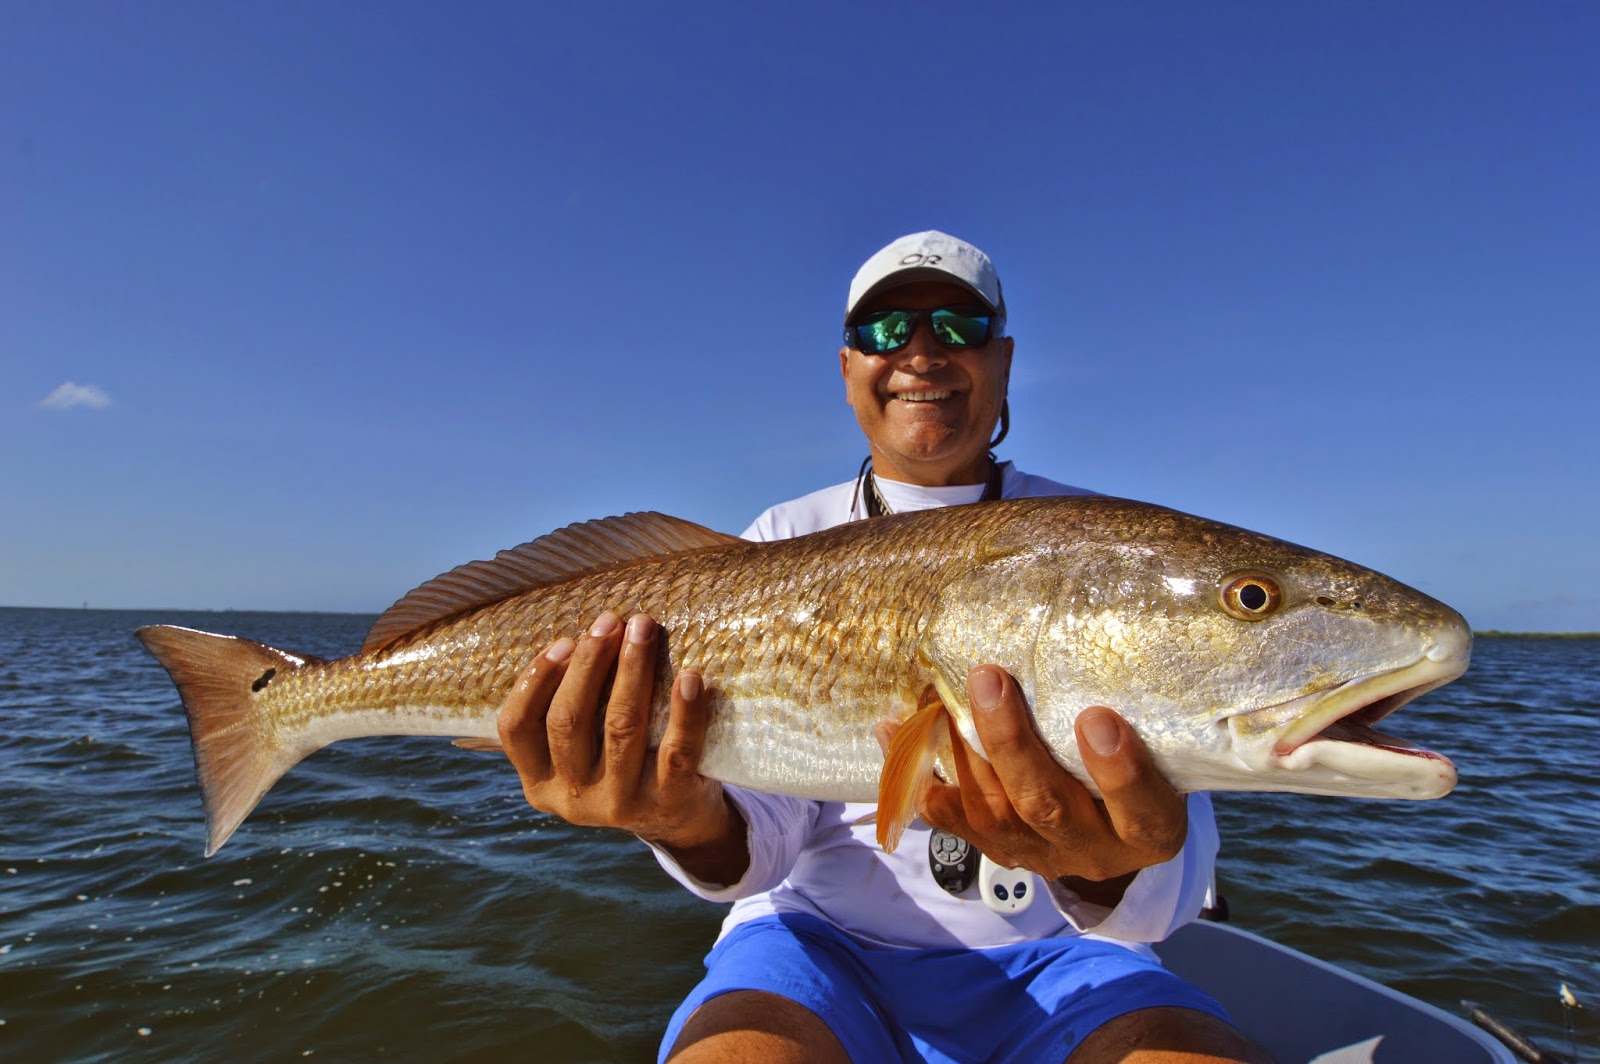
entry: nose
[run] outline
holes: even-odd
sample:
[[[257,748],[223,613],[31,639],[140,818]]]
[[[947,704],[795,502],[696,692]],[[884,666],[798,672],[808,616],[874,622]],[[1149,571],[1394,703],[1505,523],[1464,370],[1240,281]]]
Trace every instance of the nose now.
[[[930,322],[924,317],[916,322],[911,338],[905,346],[895,353],[897,364],[920,373],[933,366],[941,365],[949,359],[948,350],[935,336]]]

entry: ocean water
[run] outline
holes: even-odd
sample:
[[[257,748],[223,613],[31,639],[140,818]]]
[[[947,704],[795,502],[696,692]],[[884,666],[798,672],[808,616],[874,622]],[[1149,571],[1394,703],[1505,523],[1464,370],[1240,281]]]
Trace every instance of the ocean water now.
[[[506,1060],[625,1061],[650,1059],[664,1019],[696,979],[721,913],[671,884],[639,844],[621,835],[573,828],[529,810],[501,756],[467,752],[436,739],[372,739],[339,744],[310,757],[280,782],[216,857],[203,859],[204,829],[183,714],[171,682],[131,635],[140,624],[173,623],[236,634],[327,657],[353,651],[372,618],[344,615],[0,609],[0,1021],[0,1059],[38,1061]],[[1237,923],[1459,1014],[1458,999],[1472,998],[1553,1049],[1568,1051],[1567,1016],[1580,1059],[1600,1059],[1600,639],[1480,638],[1468,675],[1399,712],[1391,729],[1451,756],[1462,770],[1459,790],[1436,803],[1399,803],[1282,795],[1220,795],[1221,887]],[[1568,1014],[1557,999],[1563,981],[1590,1007]]]

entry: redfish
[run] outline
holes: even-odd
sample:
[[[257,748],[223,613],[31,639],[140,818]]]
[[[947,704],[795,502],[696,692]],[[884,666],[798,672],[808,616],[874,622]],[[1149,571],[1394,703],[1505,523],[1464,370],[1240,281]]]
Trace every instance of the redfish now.
[[[1094,788],[1076,751],[1073,720],[1087,705],[1112,705],[1145,740],[1161,773],[1179,790],[1246,790],[1427,799],[1450,792],[1457,774],[1447,757],[1372,729],[1399,706],[1463,673],[1472,636],[1460,614],[1426,595],[1358,565],[1259,534],[1153,505],[1098,495],[993,501],[883,517],[773,543],[751,543],[661,514],[641,513],[575,525],[433,579],[403,597],[376,621],[359,653],[323,661],[236,637],[154,625],[136,633],[173,677],[186,706],[208,826],[208,856],[222,845],[277,779],[304,757],[340,738],[421,733],[493,742],[497,709],[522,669],[553,639],[582,630],[601,611],[649,612],[663,627],[651,744],[664,730],[670,675],[685,668],[700,671],[712,702],[701,773],[742,787],[826,800],[878,803],[879,841],[892,850],[921,790],[948,760],[953,727],[982,755],[964,685],[969,668],[990,662],[1008,669],[1027,697],[1035,725],[1059,762]],[[901,720],[886,757],[872,734],[875,722]]]

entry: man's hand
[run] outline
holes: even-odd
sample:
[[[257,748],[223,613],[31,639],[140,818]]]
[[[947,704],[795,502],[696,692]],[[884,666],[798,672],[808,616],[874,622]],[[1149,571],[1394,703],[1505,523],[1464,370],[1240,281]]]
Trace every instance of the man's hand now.
[[[538,656],[517,681],[498,713],[498,729],[503,747],[519,775],[525,797],[532,807],[578,825],[620,828],[669,849],[691,874],[708,882],[735,883],[748,865],[743,817],[725,795],[722,785],[697,773],[708,726],[707,700],[698,674],[684,671],[673,683],[667,728],[658,749],[648,747],[659,635],[654,619],[640,613],[623,626],[615,614],[605,613],[580,640],[559,639]],[[615,677],[603,710],[600,699],[614,664]]]
[[[1022,694],[1006,671],[986,664],[969,673],[968,687],[976,728],[989,760],[978,757],[958,734],[953,737],[959,787],[935,782],[918,809],[924,821],[967,839],[995,862],[1062,879],[1084,899],[1114,906],[1139,869],[1171,859],[1181,850],[1187,834],[1187,804],[1156,771],[1142,741],[1111,708],[1087,707],[1076,719],[1077,741],[1085,766],[1104,797],[1101,802],[1056,762],[1031,724]]]

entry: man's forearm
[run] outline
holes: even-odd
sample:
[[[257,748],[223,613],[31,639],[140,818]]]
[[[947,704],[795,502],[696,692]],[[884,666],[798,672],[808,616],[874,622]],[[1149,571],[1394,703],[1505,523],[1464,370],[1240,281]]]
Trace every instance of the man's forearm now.
[[[734,802],[724,793],[722,823],[703,837],[691,840],[672,841],[664,839],[654,841],[669,854],[682,870],[700,882],[726,887],[737,883],[744,878],[749,869],[751,860],[748,844],[748,826],[742,813]]]

